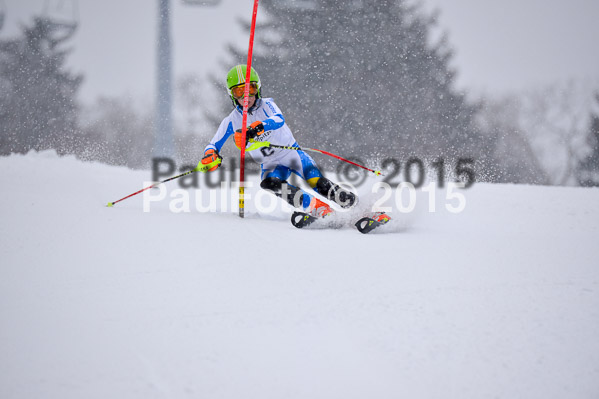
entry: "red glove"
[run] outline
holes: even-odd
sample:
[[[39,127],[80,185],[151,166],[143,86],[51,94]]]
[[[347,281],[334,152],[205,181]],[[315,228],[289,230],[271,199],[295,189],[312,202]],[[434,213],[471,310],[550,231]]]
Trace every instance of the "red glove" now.
[[[264,133],[264,126],[262,122],[260,121],[256,121],[251,124],[247,129],[246,133],[246,137],[253,138],[260,135]]]
[[[248,126],[246,133],[246,146],[249,139],[252,139],[264,133],[264,127],[262,121],[257,121]],[[237,129],[234,136],[235,144],[239,150],[242,148],[242,129]]]
[[[216,159],[221,158],[216,150],[212,149],[209,149],[205,151],[204,156],[201,161],[202,164],[205,165],[209,164],[215,161]],[[213,171],[220,167],[220,164],[216,165],[207,171]]]

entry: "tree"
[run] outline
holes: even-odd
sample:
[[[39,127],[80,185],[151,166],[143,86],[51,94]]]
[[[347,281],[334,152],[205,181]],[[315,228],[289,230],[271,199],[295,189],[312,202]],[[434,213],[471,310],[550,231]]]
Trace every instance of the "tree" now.
[[[589,134],[588,138],[589,146],[591,149],[590,154],[579,163],[577,170],[577,178],[580,185],[587,187],[599,187],[599,93],[595,93],[595,110],[591,113]]]
[[[209,90],[208,83],[204,82],[198,75],[192,74],[186,74],[177,79],[175,87],[175,105],[174,109],[175,141],[176,153],[181,161],[187,163],[198,162],[198,156],[202,154],[203,147],[207,141],[211,139],[214,133],[210,128],[207,115],[210,104],[206,99],[206,92]],[[220,88],[222,91],[222,84]]]
[[[592,85],[582,81],[577,82],[572,80],[541,87],[521,94],[518,99],[518,112],[515,117],[516,122],[520,129],[526,134],[526,138],[549,178],[549,183],[555,185],[577,185],[576,172],[577,166],[589,151],[587,138],[590,103],[592,98]]]
[[[429,35],[435,24],[433,16],[426,16],[415,6],[408,5],[405,0],[353,1],[291,1],[262,0],[269,21],[257,30],[254,64],[260,74],[266,98],[273,96],[284,112],[288,123],[306,145],[332,148],[346,155],[360,156],[407,157],[411,155],[430,157],[483,156],[489,143],[476,129],[473,119],[475,108],[467,104],[464,97],[452,88],[454,73],[449,66],[451,52],[445,39],[431,45]],[[245,53],[232,49],[231,53],[236,62],[245,63]]]
[[[144,114],[137,111],[130,97],[100,97],[83,115],[85,116],[80,133],[73,142],[73,150],[82,159],[92,161],[98,161],[115,165],[123,165],[132,168],[149,168],[152,156],[153,132],[153,119],[151,113]]]
[[[61,27],[44,18],[35,18],[32,26],[24,26],[22,36],[12,39],[0,41],[0,154],[23,153],[31,149],[40,150],[51,148],[57,149],[61,153],[70,152],[71,141],[77,129],[77,107],[75,99],[76,93],[83,79],[81,75],[74,75],[65,70],[65,59],[69,52],[60,48],[69,37]]]
[[[581,162],[591,151],[587,138],[588,117],[593,84],[587,82],[570,80],[566,82],[559,82],[504,96],[498,99],[486,99],[477,117],[480,127],[496,141],[495,150],[495,158],[501,161],[496,171],[498,175],[497,181],[519,183],[562,185],[574,185],[578,183],[578,170],[581,166]]]
[[[493,152],[492,157],[498,161],[485,171],[488,175],[485,180],[490,181],[506,183],[543,184],[549,184],[550,180],[542,166],[527,136],[518,124],[520,112],[519,103],[514,95],[496,99],[487,98],[481,101],[481,108],[477,115],[477,123],[493,142]]]

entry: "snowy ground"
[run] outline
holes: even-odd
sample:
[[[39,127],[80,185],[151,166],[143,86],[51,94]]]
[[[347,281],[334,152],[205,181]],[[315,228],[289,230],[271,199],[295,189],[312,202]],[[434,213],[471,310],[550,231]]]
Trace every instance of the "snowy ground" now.
[[[361,235],[354,229],[301,231],[290,226],[288,209],[262,213],[248,200],[248,217],[243,220],[231,213],[181,212],[170,212],[183,206],[168,197],[179,186],[169,183],[167,198],[145,211],[141,194],[107,209],[104,205],[141,188],[150,174],[41,153],[0,158],[2,193],[0,244],[0,398],[543,398],[598,398],[599,392],[599,264],[596,245],[599,234],[599,189],[589,189],[477,184],[465,191],[466,209],[456,215],[445,210],[445,193],[438,189],[435,214],[428,211],[428,196],[419,190],[416,210],[406,215],[393,209],[394,222],[381,234]],[[365,205],[375,178],[362,188]]]

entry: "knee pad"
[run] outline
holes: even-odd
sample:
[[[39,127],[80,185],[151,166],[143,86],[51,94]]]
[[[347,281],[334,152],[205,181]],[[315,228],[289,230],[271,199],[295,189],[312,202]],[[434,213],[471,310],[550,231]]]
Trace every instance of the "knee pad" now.
[[[261,188],[267,190],[278,192],[280,191],[282,186],[283,182],[282,180],[276,177],[265,177],[267,178],[263,179],[260,185]]]
[[[312,187],[320,194],[326,197],[327,197],[331,190],[335,185],[335,184],[326,178],[324,177],[320,177],[316,182],[315,186]]]
[[[320,194],[324,196],[328,199],[334,201],[342,207],[345,208],[349,208],[353,206],[357,203],[357,199],[356,195],[351,192],[345,190],[338,185],[327,179],[322,176],[318,181],[316,185],[315,190]]]
[[[307,179],[307,183],[308,183],[310,187],[314,189],[317,185],[319,180],[323,179],[323,177],[315,177]]]

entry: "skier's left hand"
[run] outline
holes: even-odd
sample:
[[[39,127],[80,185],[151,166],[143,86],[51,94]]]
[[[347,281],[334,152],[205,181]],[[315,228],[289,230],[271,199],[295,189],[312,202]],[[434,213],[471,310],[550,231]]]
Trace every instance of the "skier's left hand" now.
[[[245,146],[247,146],[248,141],[264,133],[264,127],[262,122],[256,121],[247,127],[246,134],[246,139]],[[242,129],[237,129],[234,136],[235,144],[239,150],[242,148]]]
[[[250,126],[248,126],[246,133],[246,138],[254,138],[264,133],[264,126],[262,122],[260,121],[255,121],[257,122],[253,122]]]

